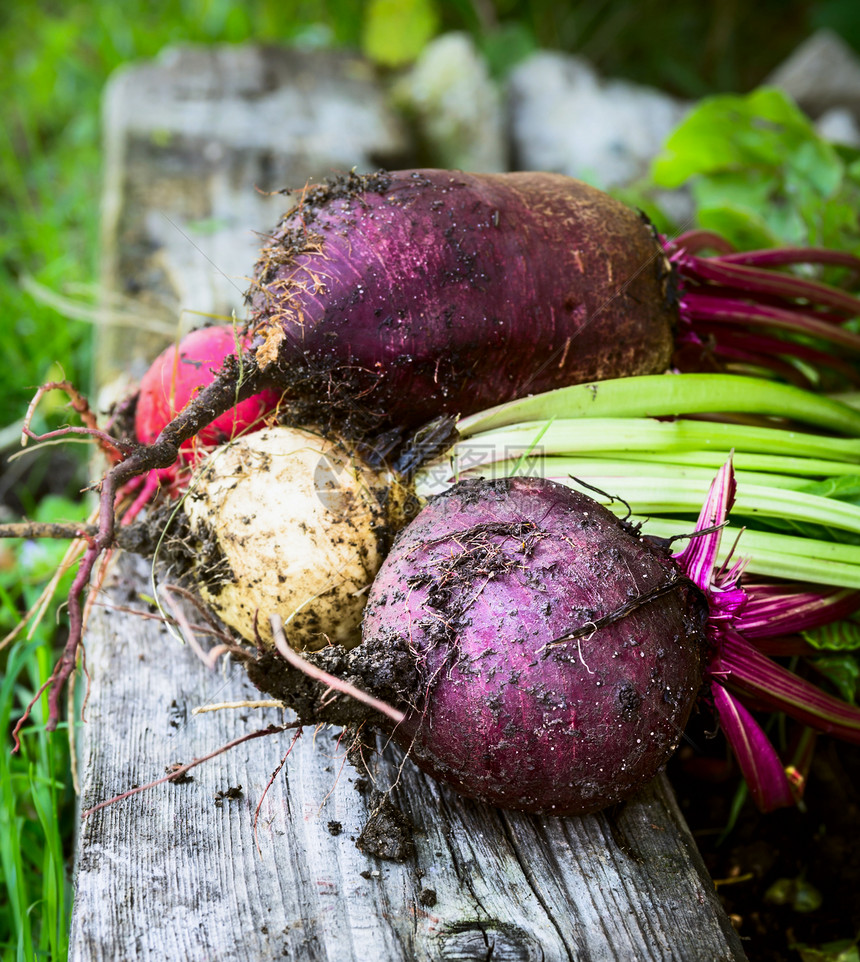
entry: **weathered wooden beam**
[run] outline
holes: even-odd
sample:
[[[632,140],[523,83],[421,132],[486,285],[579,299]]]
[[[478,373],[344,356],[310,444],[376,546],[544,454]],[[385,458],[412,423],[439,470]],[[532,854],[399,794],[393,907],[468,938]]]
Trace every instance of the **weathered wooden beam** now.
[[[70,958],[74,961],[177,958],[192,962],[289,959],[340,962],[497,959],[682,960],[689,962],[743,959],[740,943],[725,915],[666,781],[660,778],[624,806],[586,818],[544,818],[499,811],[461,798],[425,776],[388,746],[373,766],[375,786],[352,771],[336,731],[304,731],[273,778],[294,737],[291,731],[250,741],[191,771],[192,781],[160,785],[93,813],[80,826]],[[402,150],[403,140],[365,66],[345,58],[318,62],[290,53],[233,48],[174,53],[159,63],[131,68],[115,81],[107,97],[108,149],[105,282],[107,293],[170,324],[180,307],[222,313],[237,305],[232,285],[197,261],[200,247],[229,276],[241,276],[253,262],[255,240],[248,229],[273,223],[284,200],[246,202],[268,170],[287,183],[301,183],[284,158],[292,151],[308,163],[302,177]],[[79,729],[82,810],[164,774],[165,767],[191,761],[252,730],[282,721],[275,709],[230,709],[193,715],[193,708],[258,697],[237,664],[210,670],[156,618],[146,600],[153,590],[147,564],[121,555],[87,629],[87,663],[91,681],[86,724]],[[409,820],[412,854],[398,863],[359,850],[355,841],[380,801],[373,788],[384,789]],[[153,338],[108,328],[100,340],[102,382],[126,375],[136,360],[159,349]],[[261,132],[279,130],[266,103],[308,105],[302,97],[315,99],[292,134],[270,142]],[[334,113],[343,137],[313,135],[313,119]],[[381,119],[378,132],[363,142],[351,125],[365,124],[371,103]],[[360,101],[364,114],[327,106],[322,95]],[[195,216],[212,231],[186,243]],[[297,77],[326,88],[296,95]],[[241,138],[232,127],[234,117],[244,118]]]

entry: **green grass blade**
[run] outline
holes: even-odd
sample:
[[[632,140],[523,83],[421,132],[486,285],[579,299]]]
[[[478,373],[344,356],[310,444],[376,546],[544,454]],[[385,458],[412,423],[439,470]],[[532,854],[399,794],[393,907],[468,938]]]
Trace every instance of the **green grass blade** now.
[[[71,792],[66,780],[69,766],[68,746],[62,732],[52,737],[39,726],[45,714],[43,702],[34,706],[34,725],[25,732],[20,753],[13,756],[8,745],[0,754],[0,944],[5,958],[62,960],[67,957],[71,886],[66,874],[66,844],[71,835]],[[0,690],[0,724],[7,733],[44,677],[50,672],[55,656],[52,646],[52,625],[41,625],[29,642],[19,641],[6,654]],[[10,592],[0,582],[0,615],[4,624],[15,623],[20,613]],[[27,587],[23,597],[25,605],[38,590]],[[22,562],[18,570],[23,573],[25,566]],[[39,564],[30,557],[28,564]]]
[[[29,910],[32,900],[25,863],[23,845],[25,841],[24,820],[19,813],[21,794],[16,787],[16,771],[21,761],[12,756],[7,746],[0,754],[0,864],[2,868],[5,897],[8,901],[9,929],[5,934],[8,947],[15,946],[16,956],[33,959],[33,935]],[[18,703],[16,697],[16,677],[22,665],[22,647],[11,650],[0,690],[0,730],[8,732],[12,714]]]
[[[46,785],[37,779],[35,766],[31,766],[30,779],[30,793],[46,844],[44,851],[42,871],[43,884],[42,893],[42,908],[43,924],[40,931],[40,950],[50,959],[62,959],[68,955],[68,936],[65,923],[68,916],[67,903],[67,890],[61,833],[58,820],[59,798],[58,786],[53,777]],[[49,763],[49,770],[53,772],[55,765],[52,757]],[[47,754],[52,754],[48,745]],[[40,741],[45,735],[40,733]],[[64,731],[58,737],[64,737]]]

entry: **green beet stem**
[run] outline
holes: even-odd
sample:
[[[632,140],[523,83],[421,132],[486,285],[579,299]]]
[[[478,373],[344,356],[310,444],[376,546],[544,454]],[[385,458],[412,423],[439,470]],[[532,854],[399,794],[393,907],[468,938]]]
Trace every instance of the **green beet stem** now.
[[[632,377],[572,386],[509,402],[463,419],[459,422],[458,429],[463,437],[514,423],[559,418],[618,417],[663,417],[689,414],[738,412],[791,419],[850,436],[860,437],[860,412],[829,398],[787,385],[758,378],[718,374],[684,374]]]
[[[814,539],[745,529],[741,535],[741,525],[734,524],[724,529],[717,558],[718,563],[723,563],[740,535],[734,557],[748,560],[746,570],[750,574],[856,589],[860,589],[860,546],[842,544]],[[694,526],[689,520],[636,516],[631,519],[643,523],[642,534],[663,538],[669,538],[691,532]],[[612,505],[613,510],[623,514],[618,505]]]
[[[471,476],[501,478],[515,475],[545,477],[574,487],[579,479],[595,490],[589,492],[599,501],[623,500],[637,514],[697,513],[707,498],[712,477],[707,469],[685,469],[674,466],[634,464],[632,468],[623,462],[559,457],[536,457],[525,461],[504,461],[487,463],[457,473],[445,472],[442,465],[421,473],[416,480],[417,493],[425,497],[447,487],[456,480]],[[805,486],[807,479],[794,479],[788,476],[751,475],[740,472],[736,500],[731,514],[736,519],[777,518],[825,525],[860,534],[860,507],[850,503],[794,489]]]
[[[613,494],[613,480],[617,478],[624,484],[647,476],[647,483],[654,483],[664,488],[676,481],[700,482],[704,491],[714,479],[715,470],[710,467],[676,463],[644,462],[622,459],[574,456],[546,456],[533,452],[521,458],[486,462],[476,469],[457,470],[456,462],[450,476],[460,478],[477,475],[489,478],[500,478],[518,476],[577,477],[597,485],[596,478],[605,483],[607,493]],[[808,478],[784,474],[735,470],[735,478],[742,488],[751,485],[800,490],[810,483]],[[721,463],[728,459],[727,453]]]
[[[526,422],[471,435],[458,443],[451,451],[464,465],[471,459],[487,459],[492,450],[510,458],[511,452],[538,451],[544,455],[591,454],[606,452],[679,453],[686,457],[688,452],[714,450],[726,454],[730,451],[812,458],[860,465],[860,440],[851,438],[835,438],[803,431],[687,419],[664,421],[643,417],[568,418],[545,422]],[[492,454],[492,458],[498,460],[500,454]]]
[[[735,519],[776,518],[821,524],[860,534],[860,508],[850,503],[782,488],[748,484],[743,486],[739,485],[731,516]],[[583,480],[617,498],[623,498],[637,514],[697,513],[707,498],[709,483],[696,480],[651,478],[646,475],[631,479],[618,477],[591,475]],[[557,476],[550,469],[543,475],[563,483],[576,484],[569,476]],[[601,496],[596,495],[596,500],[605,501]]]
[[[505,404],[462,420],[458,426],[461,440],[444,456],[425,466],[416,478],[418,494],[430,495],[467,476],[542,475],[572,486],[585,481],[584,490],[619,513],[648,518],[644,531],[664,538],[691,532],[716,470],[732,455],[738,484],[731,529],[722,537],[721,562],[744,525],[737,552],[748,560],[749,573],[860,589],[860,546],[756,530],[756,520],[772,518],[811,523],[860,534],[860,506],[801,491],[811,480],[860,475],[860,411],[839,401],[786,385],[743,376],[714,374],[643,376],[569,387]],[[773,426],[727,423],[720,415],[779,418]],[[688,514],[687,521],[670,516]]]
[[[860,466],[856,463],[799,457],[786,457],[735,451],[733,461],[736,471],[758,472],[793,475],[798,479],[814,479],[856,475],[860,474]],[[622,460],[632,463],[649,463],[708,468],[713,475],[729,457],[731,452],[727,450],[709,450],[705,451],[667,452],[656,451],[651,453],[631,452],[604,452],[607,460]]]

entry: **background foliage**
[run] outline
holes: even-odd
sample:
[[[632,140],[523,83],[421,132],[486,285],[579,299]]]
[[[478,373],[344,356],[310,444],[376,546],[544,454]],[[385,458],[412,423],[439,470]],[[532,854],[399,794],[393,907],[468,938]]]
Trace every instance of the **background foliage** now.
[[[687,97],[751,90],[816,27],[831,26],[860,51],[860,7],[855,0],[763,0],[752,6],[718,0],[670,4],[649,0],[331,0],[143,0],[42,3],[0,5],[0,269],[0,340],[6,368],[0,406],[0,449],[12,450],[34,386],[62,375],[87,388],[90,368],[90,326],[57,313],[27,293],[31,280],[81,301],[92,300],[97,273],[100,172],[99,102],[104,83],[113,70],[129,60],[153,57],[168,44],[253,41],[360,48],[386,70],[407,64],[435,34],[452,29],[465,29],[475,36],[497,78],[539,46],[584,54],[604,74],[630,78]],[[70,897],[67,864],[73,819],[68,752],[62,738],[47,739],[35,725],[17,756],[0,747],[0,948],[4,959],[65,958]],[[51,449],[46,457],[3,464],[0,470],[0,512],[46,519],[81,515],[76,494],[86,481],[83,449]],[[51,666],[60,632],[48,617],[30,639],[0,653],[0,723],[6,732]],[[62,554],[62,546],[0,543],[0,636],[12,628]],[[744,213],[744,197],[757,203],[755,183],[735,183],[736,205],[735,227],[773,237],[779,224]],[[698,132],[687,130],[658,174],[666,184],[680,183]],[[43,406],[39,416],[54,424],[65,416],[61,401]],[[725,175],[715,164],[697,189],[705,194]],[[816,156],[817,170],[844,170],[838,157]],[[718,102],[700,122],[711,132],[720,109]],[[801,117],[789,124],[800,141],[806,137]]]

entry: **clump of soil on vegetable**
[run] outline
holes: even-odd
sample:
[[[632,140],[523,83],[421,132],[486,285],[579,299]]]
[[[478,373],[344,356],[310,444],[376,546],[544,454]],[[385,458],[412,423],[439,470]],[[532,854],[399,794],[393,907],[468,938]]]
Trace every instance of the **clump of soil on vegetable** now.
[[[349,651],[337,644],[304,655],[308,662],[391,705],[412,704],[421,694],[421,675],[409,645],[402,640],[389,644],[368,640]],[[286,662],[276,651],[262,651],[255,660],[246,665],[251,682],[262,691],[285,702],[306,725],[326,722],[337,725],[357,727],[371,720],[379,721],[377,714],[360,702],[344,697],[335,698],[320,684]]]

